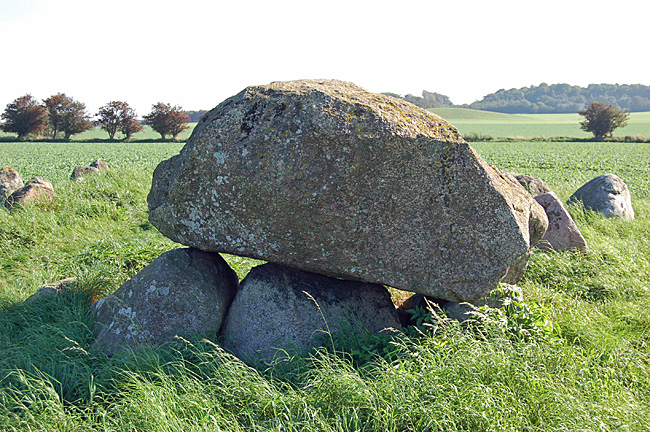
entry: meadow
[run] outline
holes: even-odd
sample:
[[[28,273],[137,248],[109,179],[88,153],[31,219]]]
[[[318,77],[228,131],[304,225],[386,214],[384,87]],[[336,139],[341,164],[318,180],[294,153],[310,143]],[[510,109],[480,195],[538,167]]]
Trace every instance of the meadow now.
[[[282,362],[253,369],[222,350],[214,335],[175,342],[169,346],[112,359],[90,349],[94,337],[88,309],[91,299],[111,292],[163,252],[179,246],[161,236],[147,220],[146,198],[156,164],[181,150],[181,143],[0,143],[0,165],[16,168],[25,179],[38,174],[51,180],[57,193],[56,200],[14,211],[0,210],[0,431],[630,431],[650,431],[650,219],[650,170],[647,144],[515,142],[476,143],[474,147],[487,161],[507,170],[540,176],[565,200],[583,182],[610,171],[622,177],[630,187],[637,218],[632,222],[607,219],[573,205],[570,210],[590,246],[589,254],[535,252],[523,281],[524,302],[515,302],[503,311],[483,311],[466,327],[444,318],[444,314],[415,311],[422,324],[406,329],[400,337],[370,337],[360,341],[341,335],[332,335],[331,346],[306,358],[290,357]],[[26,302],[42,285],[71,275],[79,279],[72,290],[56,297]],[[103,157],[112,168],[108,173],[76,183],[69,180],[73,167]],[[256,261],[227,255],[226,259],[242,279]]]

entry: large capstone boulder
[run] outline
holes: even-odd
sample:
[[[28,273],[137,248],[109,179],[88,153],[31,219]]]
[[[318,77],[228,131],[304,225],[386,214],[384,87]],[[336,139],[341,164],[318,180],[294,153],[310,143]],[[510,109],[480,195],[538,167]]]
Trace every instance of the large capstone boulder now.
[[[547,215],[549,223],[548,228],[544,236],[538,245],[538,249],[561,251],[574,249],[575,250],[587,250],[587,243],[570,214],[555,193],[549,192],[535,197],[535,199],[544,209]]]
[[[332,334],[342,331],[349,337],[362,337],[368,333],[378,333],[387,329],[401,329],[397,313],[386,288],[381,285],[338,279],[270,263],[253,268],[241,283],[221,330],[221,343],[243,361],[271,360],[286,353],[301,354],[326,342]]]
[[[351,83],[331,80],[304,80],[249,87],[219,105],[203,117],[180,154],[160,163],[155,172],[148,200],[151,223],[170,239],[200,249],[252,257],[334,277],[364,281],[458,301],[480,298],[495,288],[511,264],[528,251],[544,234],[529,228],[547,217],[539,206],[512,176],[484,162],[449,123],[436,115],[407,102],[384,95],[370,93]]]
[[[111,356],[122,349],[133,349],[140,345],[162,345],[172,341],[175,336],[187,337],[202,335],[215,338],[237,289],[237,276],[219,254],[200,251],[195,249],[176,249],[163,254],[131,279],[126,282],[114,293],[94,303],[90,310],[97,318],[93,329],[96,333],[95,348]]]
[[[601,213],[608,217],[613,217],[628,220],[633,220],[635,216],[631,201],[631,196],[628,188],[621,178],[613,174],[605,174],[592,179],[581,187],[569,198],[568,203],[578,202],[582,202],[586,209]]]
[[[19,173],[15,169],[8,167],[3,167],[0,171],[0,203],[4,202],[11,194],[17,190],[22,188],[24,184]]]
[[[51,199],[55,194],[52,184],[47,180],[38,176],[36,176],[31,179],[21,188],[11,194],[4,203],[6,207],[10,208],[23,206],[24,204],[36,201],[46,201]]]

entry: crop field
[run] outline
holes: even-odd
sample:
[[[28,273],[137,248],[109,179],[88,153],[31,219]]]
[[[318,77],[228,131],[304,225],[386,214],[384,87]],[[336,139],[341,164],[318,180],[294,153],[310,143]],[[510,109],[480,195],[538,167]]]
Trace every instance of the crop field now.
[[[583,118],[577,114],[509,114],[460,108],[439,108],[430,110],[444,118],[458,128],[461,133],[465,136],[472,134],[484,135],[496,138],[542,138],[565,137],[590,138],[591,134],[581,130],[579,123]],[[650,112],[631,113],[627,127],[617,129],[614,133],[614,137],[633,137],[637,136],[650,137]],[[108,140],[108,133],[97,127],[92,130],[73,136],[73,141],[94,140]],[[132,140],[160,140],[160,135],[153,131],[148,125],[143,131],[133,135]],[[178,136],[179,141],[187,140],[197,123],[188,123],[189,128]],[[15,137],[15,134],[8,134],[0,131],[0,138]],[[124,138],[118,132],[116,139]]]
[[[457,127],[462,135],[473,134],[489,135],[496,138],[517,137],[533,138],[538,137],[569,137],[588,138],[592,135],[581,130],[579,123],[583,118],[577,114],[508,114],[459,108],[440,108],[430,110],[444,118]],[[632,136],[639,136],[650,137],[650,112],[641,112],[639,113],[631,113],[629,122],[626,127],[615,130],[614,135],[619,137]]]
[[[332,334],[332,345],[304,358],[289,355],[285,361],[253,369],[220,348],[216,335],[179,340],[166,347],[111,358],[92,350],[94,320],[88,313],[91,300],[110,293],[162,253],[180,246],[162,236],[148,221],[146,199],[155,165],[181,150],[181,143],[90,143],[0,142],[0,166],[12,166],[26,179],[38,175],[51,180],[56,191],[55,201],[35,204],[13,212],[0,207],[0,431],[582,431],[650,431],[650,223],[650,144],[614,143],[488,142],[472,145],[484,159],[506,170],[542,177],[564,201],[587,180],[608,172],[621,176],[630,188],[637,218],[633,222],[609,219],[575,206],[568,207],[589,245],[589,253],[534,251],[521,286],[525,298],[502,311],[484,310],[465,327],[445,318],[443,314],[419,312],[420,325],[407,328],[398,338],[371,336],[361,339]],[[27,302],[40,286],[72,275],[78,279],[72,290],[56,296]],[[112,167],[109,172],[74,183],[69,178],[75,165],[88,164],[100,156]],[[227,255],[226,259],[241,280],[258,261]],[[396,299],[404,293],[391,291]]]
[[[79,165],[88,165],[98,158],[104,159],[110,166],[140,169],[152,172],[155,167],[160,161],[168,158],[178,153],[184,144],[171,142],[151,143],[58,143],[36,142],[0,142],[0,165],[12,167],[18,171],[25,180],[37,175],[46,178],[51,181],[67,183],[74,168]]]

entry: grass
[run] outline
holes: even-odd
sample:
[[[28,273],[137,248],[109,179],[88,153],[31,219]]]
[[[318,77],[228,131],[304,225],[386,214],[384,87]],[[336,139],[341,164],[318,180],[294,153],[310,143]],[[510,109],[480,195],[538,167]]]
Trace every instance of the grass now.
[[[180,144],[122,144],[0,143],[0,164],[52,179],[57,195],[53,203],[32,205],[21,211],[0,211],[0,431],[425,431],[650,431],[650,252],[650,168],[642,145],[603,143],[480,143],[474,147],[489,161],[512,171],[541,176],[564,200],[586,180],[608,171],[622,176],[631,188],[637,218],[633,223],[608,219],[572,206],[570,210],[590,246],[590,254],[535,252],[523,282],[525,301],[502,312],[485,312],[467,327],[430,314],[419,329],[412,328],[399,338],[370,337],[361,341],[333,334],[333,347],[306,358],[291,357],[277,364],[253,370],[221,349],[212,336],[174,342],[171,346],[120,358],[108,358],[88,349],[94,338],[88,309],[90,296],[110,292],[160,254],[178,245],[162,237],[147,221],[146,196],[155,164],[179,150]],[[74,165],[91,161],[98,156],[110,162],[111,171],[75,184],[68,179]],[[79,278],[73,289],[58,297],[24,301],[45,283],[73,275]],[[225,256],[241,279],[256,262],[244,258]]]
[[[140,170],[152,171],[159,162],[178,153],[183,146],[182,143],[165,142],[161,143],[63,143],[24,142],[0,142],[0,165],[11,167],[19,171],[24,181],[36,175],[43,177],[53,182],[55,188],[69,186],[70,175],[75,167],[79,165],[88,165],[98,158],[103,158],[112,167],[118,168],[122,167],[133,168]]]
[[[592,134],[582,131],[579,124],[583,118],[577,114],[509,114],[458,108],[439,108],[430,110],[454,124],[465,137],[471,134],[488,135],[496,138],[515,137],[524,137],[528,138],[543,137],[549,138],[554,137],[567,137],[590,138]],[[618,129],[614,132],[614,137],[637,136],[650,137],[650,112],[630,113],[630,119],[626,127]]]

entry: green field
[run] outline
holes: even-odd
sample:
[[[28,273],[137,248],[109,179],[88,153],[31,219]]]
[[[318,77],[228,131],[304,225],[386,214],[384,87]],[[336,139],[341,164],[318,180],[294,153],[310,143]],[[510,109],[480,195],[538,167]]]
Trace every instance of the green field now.
[[[463,135],[473,134],[488,135],[496,138],[517,137],[533,138],[538,137],[569,137],[588,138],[592,135],[581,130],[579,123],[583,118],[577,114],[508,114],[459,108],[440,108],[430,110],[444,118],[457,127]],[[614,132],[614,136],[624,137],[629,136],[639,136],[650,137],[650,112],[630,113],[630,119],[627,126]]]
[[[361,340],[333,334],[332,347],[305,358],[291,357],[285,362],[258,369],[248,367],[219,348],[214,334],[176,342],[169,347],[147,350],[135,356],[109,358],[89,349],[94,337],[88,309],[91,297],[111,292],[163,252],[179,246],[161,236],[147,220],[146,198],[156,164],[181,150],[180,143],[0,143],[0,166],[12,166],[26,178],[36,174],[52,180],[57,195],[54,201],[11,212],[0,209],[0,431],[562,431],[650,431],[650,217],[650,170],[647,144],[609,143],[488,142],[474,145],[486,160],[504,169],[542,177],[564,199],[589,178],[608,172],[620,175],[630,187],[637,218],[632,222],[607,219],[574,206],[570,209],[590,247],[590,254],[534,252],[523,281],[524,303],[515,303],[503,312],[487,311],[465,328],[440,316],[423,315],[424,323],[393,340],[377,337]],[[31,302],[24,301],[43,284],[73,275],[79,279],[75,289],[57,297]],[[75,183],[68,179],[73,168],[101,157],[111,165],[110,172]],[[242,279],[255,262],[244,258],[224,256]]]
[[[72,136],[72,141],[91,140],[108,140],[109,138],[108,133],[98,127],[96,127],[88,131]],[[149,126],[144,126],[144,131],[133,134],[132,139],[135,140],[160,140],[162,137]],[[186,140],[190,135],[197,123],[188,123],[189,128],[181,133],[177,138],[179,141]],[[0,131],[0,138],[16,137],[18,135]],[[120,133],[116,133],[115,140],[120,140],[125,137]]]
[[[466,136],[471,134],[486,135],[495,138],[542,138],[565,137],[590,138],[592,135],[581,130],[579,124],[583,118],[577,114],[509,114],[460,108],[439,108],[430,110],[444,118],[458,128],[461,133]],[[639,136],[650,138],[650,112],[631,113],[628,125],[614,132],[614,137]],[[73,140],[109,139],[107,133],[98,127],[94,129],[72,137]],[[132,136],[133,140],[160,140],[160,135],[153,131],[148,125],[143,131]],[[188,139],[196,123],[189,123],[190,128],[179,135],[178,139],[182,141]],[[0,133],[0,137],[15,137],[15,134]],[[118,133],[117,139],[124,138]]]

